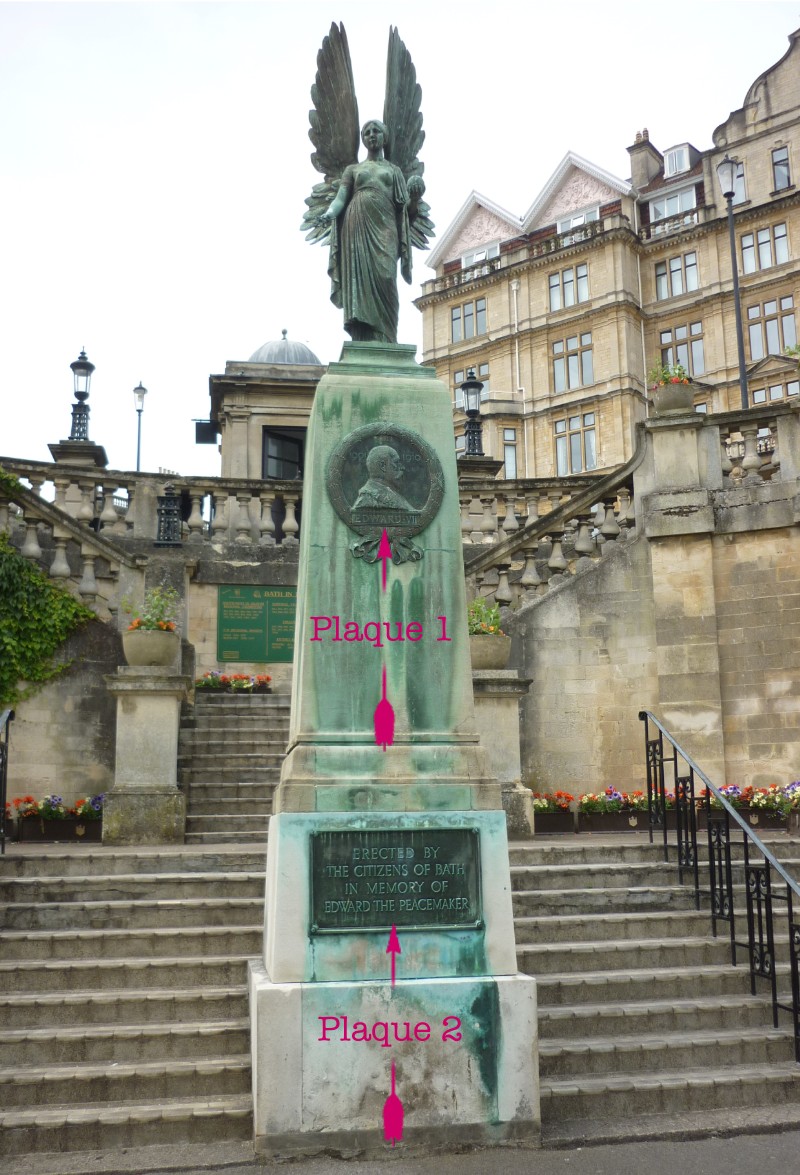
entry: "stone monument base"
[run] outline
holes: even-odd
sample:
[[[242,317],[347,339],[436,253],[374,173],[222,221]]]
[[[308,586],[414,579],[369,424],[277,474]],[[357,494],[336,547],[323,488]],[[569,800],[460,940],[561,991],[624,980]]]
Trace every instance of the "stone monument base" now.
[[[540,1134],[535,980],[525,975],[434,979],[398,979],[394,987],[390,981],[310,983],[272,983],[261,961],[252,962],[249,977],[254,1071],[254,1131],[256,1151],[275,1157],[334,1153],[352,1157],[353,1152],[384,1154],[393,1147],[384,1137],[384,1105],[392,1090],[392,1063],[395,1067],[396,1094],[403,1106],[403,1132],[395,1147],[405,1153],[423,1149],[506,1144],[539,1146]]]
[[[182,844],[185,838],[185,797],[173,787],[147,790],[140,787],[129,789],[115,787],[106,794],[103,815],[103,843],[119,845]]]

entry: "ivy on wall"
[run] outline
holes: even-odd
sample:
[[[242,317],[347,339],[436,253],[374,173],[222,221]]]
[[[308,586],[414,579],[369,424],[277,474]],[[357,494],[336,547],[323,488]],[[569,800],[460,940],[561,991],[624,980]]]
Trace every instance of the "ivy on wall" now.
[[[5,534],[0,534],[0,706],[14,704],[32,693],[68,668],[68,663],[55,661],[55,652],[75,630],[94,617],[94,613],[63,589],[49,580],[39,568],[18,554]],[[2,483],[11,477],[5,471],[0,471]],[[21,681],[26,683],[25,689],[20,688]]]

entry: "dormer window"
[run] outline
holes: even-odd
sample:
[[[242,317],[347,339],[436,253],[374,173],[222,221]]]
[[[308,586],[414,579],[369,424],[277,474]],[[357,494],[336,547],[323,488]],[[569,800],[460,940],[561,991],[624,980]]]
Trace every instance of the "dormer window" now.
[[[599,220],[599,206],[597,206],[574,214],[558,222],[558,232],[561,233],[569,232],[571,229],[580,227],[587,223]]]
[[[499,242],[495,242],[485,245],[462,256],[462,268],[466,269],[472,266],[484,263],[499,256]]]
[[[690,165],[689,160],[689,148],[687,143],[673,148],[666,152],[664,158],[664,173],[665,177],[671,177],[682,173],[688,170]]]

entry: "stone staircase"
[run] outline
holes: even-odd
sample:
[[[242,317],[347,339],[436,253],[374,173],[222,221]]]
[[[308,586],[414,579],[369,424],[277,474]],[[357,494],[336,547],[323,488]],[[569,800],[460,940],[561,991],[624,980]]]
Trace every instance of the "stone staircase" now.
[[[285,694],[218,693],[197,691],[195,706],[183,706],[179,741],[178,778],[187,796],[186,843],[264,843],[275,788],[279,781],[281,763],[286,750],[289,728],[289,696]]]
[[[265,853],[226,847],[136,850],[50,850],[30,852],[12,846],[0,863],[0,1015],[0,1170],[9,1156],[33,1152],[66,1152],[178,1143],[207,1143],[252,1138],[252,1117],[249,1027],[246,981],[247,960],[261,952]]]
[[[641,834],[622,839],[568,838],[511,846],[513,900],[520,970],[538,979],[541,1095],[544,1145],[556,1146],[644,1137],[698,1134],[800,1122],[800,1066],[795,1064],[790,1016],[784,1014],[774,1030],[767,984],[759,985],[757,997],[751,996],[746,951],[740,951],[741,966],[731,967],[727,924],[714,940],[707,912],[695,912],[692,892],[677,885],[677,871]],[[781,836],[774,851],[796,876],[800,870],[800,844]],[[787,963],[779,973],[779,990],[789,993],[788,934],[778,953]],[[746,940],[746,917],[737,921],[737,940]]]
[[[121,849],[12,846],[0,863],[0,1043],[0,1156],[183,1144],[246,1144],[253,1134],[246,963],[262,949],[265,846],[197,845],[176,848]],[[544,1141],[551,1146],[800,1123],[800,1069],[793,1060],[788,1018],[774,1031],[766,995],[750,996],[747,968],[729,966],[727,935],[711,939],[707,915],[695,913],[690,892],[677,885],[676,871],[641,834],[612,838],[556,837],[511,845],[512,881],[520,969],[537,977],[540,1007],[540,1064]],[[800,841],[777,840],[781,860],[800,865]]]

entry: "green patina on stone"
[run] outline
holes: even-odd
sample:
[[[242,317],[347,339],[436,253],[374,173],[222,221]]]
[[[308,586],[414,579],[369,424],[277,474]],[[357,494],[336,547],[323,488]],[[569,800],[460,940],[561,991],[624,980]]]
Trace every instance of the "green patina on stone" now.
[[[483,985],[469,1009],[475,1024],[475,1056],[478,1063],[483,1083],[492,1100],[496,1106],[498,1060],[502,1044],[501,1036],[502,1026],[497,986],[494,982]]]

